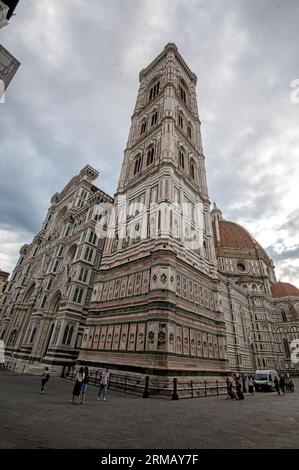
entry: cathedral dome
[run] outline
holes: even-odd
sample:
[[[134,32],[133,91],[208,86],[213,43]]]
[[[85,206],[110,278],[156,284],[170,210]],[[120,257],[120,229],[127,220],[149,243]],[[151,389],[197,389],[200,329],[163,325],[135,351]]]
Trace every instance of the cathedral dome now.
[[[274,284],[273,284],[271,288],[273,297],[276,298],[287,297],[291,296],[292,297],[299,297],[299,289],[295,286],[291,284],[283,282],[278,282]]]
[[[262,247],[252,236],[245,228],[238,224],[234,222],[223,220],[218,220],[219,232],[217,237],[215,224],[213,222],[214,230],[214,235],[217,248],[218,247],[230,249],[235,250],[245,250],[248,252],[249,258],[256,259],[263,258],[267,264],[271,264],[271,261],[265,250]]]

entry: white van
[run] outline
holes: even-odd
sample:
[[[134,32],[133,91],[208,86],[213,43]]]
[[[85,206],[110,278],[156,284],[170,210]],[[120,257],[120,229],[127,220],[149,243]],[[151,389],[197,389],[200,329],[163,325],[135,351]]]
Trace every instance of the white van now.
[[[256,370],[254,378],[254,386],[256,391],[275,391],[275,388],[274,379],[276,376],[278,380],[278,375],[276,370]]]

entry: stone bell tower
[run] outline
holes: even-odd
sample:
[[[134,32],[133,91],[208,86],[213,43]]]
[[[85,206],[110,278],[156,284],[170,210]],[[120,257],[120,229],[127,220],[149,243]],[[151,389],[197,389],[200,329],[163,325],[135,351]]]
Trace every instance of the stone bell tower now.
[[[175,44],[170,43],[140,74],[140,85],[122,166],[113,212],[111,216],[100,271],[96,280],[79,358],[80,362],[97,366],[106,364],[115,369],[159,375],[196,375],[201,374],[219,376],[227,370],[225,326],[219,300],[217,270],[200,127],[196,96],[196,77],[179,53]]]

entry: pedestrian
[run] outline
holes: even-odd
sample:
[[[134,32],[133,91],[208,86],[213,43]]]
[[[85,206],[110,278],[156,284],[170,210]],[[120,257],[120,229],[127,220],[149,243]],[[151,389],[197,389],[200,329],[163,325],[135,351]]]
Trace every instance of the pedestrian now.
[[[107,370],[102,372],[100,382],[100,389],[98,395],[97,400],[101,400],[100,399],[103,392],[103,400],[106,400],[107,386],[110,375],[109,369],[108,367],[105,369]]]
[[[277,376],[275,376],[274,381],[275,389],[278,393],[279,396],[280,394],[280,389],[279,382]]]
[[[242,376],[240,377],[242,377],[243,393],[247,393],[246,384],[246,377],[242,372]]]
[[[226,380],[227,391],[227,395],[226,399],[233,399],[235,398],[235,394],[233,390],[233,384],[230,378],[228,376]]]
[[[241,382],[239,377],[236,377],[236,393],[237,395],[236,400],[242,400],[244,399],[244,395],[242,391],[242,387]]]
[[[84,404],[84,401],[88,384],[89,382],[89,372],[88,367],[85,367],[84,370],[84,377],[82,382],[81,391],[81,401],[80,399],[81,404]]]
[[[248,389],[250,394],[253,394],[254,392],[254,382],[251,376],[249,376],[248,381]]]
[[[50,377],[48,366],[47,368],[46,366],[42,374],[41,379],[41,388],[40,393],[44,393],[44,389],[47,382],[49,381]]]
[[[281,390],[283,395],[285,395],[285,379],[283,375],[280,375],[279,386]]]
[[[82,383],[84,378],[84,371],[83,367],[81,367],[76,377],[76,381],[74,386],[72,394],[72,398],[71,403],[75,404],[75,403],[79,404],[79,399],[81,392]]]

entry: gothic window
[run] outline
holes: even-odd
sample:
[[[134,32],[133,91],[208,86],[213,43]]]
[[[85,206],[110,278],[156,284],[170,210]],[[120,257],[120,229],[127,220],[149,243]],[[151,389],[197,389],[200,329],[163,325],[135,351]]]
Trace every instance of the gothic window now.
[[[80,303],[81,303],[82,297],[83,296],[83,292],[84,292],[82,288],[76,287],[75,291],[74,292],[73,298],[73,302]]]
[[[192,128],[191,124],[188,124],[187,129],[187,133],[190,140],[192,140]]]
[[[72,338],[74,330],[73,326],[72,325],[69,329],[67,340],[67,345],[70,345],[71,343]]]
[[[138,154],[135,159],[134,170],[134,175],[138,174],[140,172],[142,164],[142,158],[141,154]]]
[[[36,328],[34,328],[31,335],[30,342],[31,343],[33,343],[36,333]]]
[[[91,231],[89,235],[89,240],[88,238],[89,243],[90,243],[94,245],[96,245],[97,240],[97,236],[95,232]]]
[[[183,129],[183,125],[184,119],[183,120],[183,115],[180,111],[178,121],[180,127]]]
[[[65,329],[63,338],[62,343],[63,344],[65,344],[67,340],[69,331],[69,326],[67,325]]]
[[[46,304],[47,298],[47,297],[48,296],[44,295],[41,306],[41,308],[44,308]]]
[[[180,148],[179,151],[179,165],[183,170],[185,167],[185,152],[183,148]]]
[[[145,119],[143,119],[141,123],[141,130],[140,135],[144,134],[146,131],[147,123]]]
[[[81,268],[79,275],[78,280],[85,283],[87,279],[88,273],[89,271],[87,269]]]
[[[158,117],[158,112],[159,111],[155,110],[152,115],[151,120],[151,126],[155,125],[157,123]]]
[[[154,160],[154,146],[150,146],[152,147],[149,147],[147,154],[147,163],[146,161],[147,166],[148,166],[152,164]]]
[[[158,95],[160,87],[160,82],[158,82],[160,81],[156,82],[154,86],[150,89],[149,97],[149,101],[150,101],[156,97]]]
[[[190,175],[193,180],[195,179],[194,161],[191,157],[190,164]]]
[[[186,103],[186,92],[184,88],[180,85],[179,88],[180,96],[182,100]]]
[[[61,324],[62,323],[58,322],[55,329],[54,337],[52,343],[52,344],[56,344],[58,339],[59,331],[60,333]]]
[[[287,318],[285,310],[282,310],[281,313],[282,317],[282,321],[285,322],[287,322]]]
[[[85,253],[84,259],[88,261],[89,262],[91,262],[94,252],[94,250],[88,247],[87,246]]]

